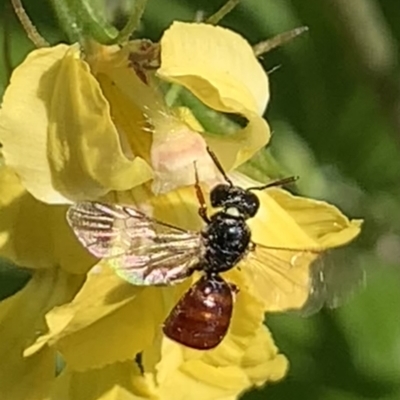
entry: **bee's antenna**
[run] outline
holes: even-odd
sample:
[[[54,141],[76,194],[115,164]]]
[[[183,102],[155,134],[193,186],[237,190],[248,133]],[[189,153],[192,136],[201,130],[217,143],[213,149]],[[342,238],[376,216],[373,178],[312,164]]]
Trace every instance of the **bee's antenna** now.
[[[208,146],[207,149],[207,150],[211,158],[219,171],[222,175],[225,180],[230,186],[234,186],[232,181],[229,178],[223,168],[221,164],[216,156]]]
[[[207,207],[204,195],[201,188],[199,178],[197,167],[197,163],[198,162],[194,161],[195,175],[195,187],[196,195],[200,205],[198,211],[198,213],[203,220],[207,223],[210,223],[210,219],[208,218],[207,211]]]
[[[273,181],[265,185],[254,187],[247,188],[247,190],[263,190],[272,187],[278,186],[282,186],[288,184],[293,183],[299,179],[299,176],[292,176],[290,177],[289,177]]]

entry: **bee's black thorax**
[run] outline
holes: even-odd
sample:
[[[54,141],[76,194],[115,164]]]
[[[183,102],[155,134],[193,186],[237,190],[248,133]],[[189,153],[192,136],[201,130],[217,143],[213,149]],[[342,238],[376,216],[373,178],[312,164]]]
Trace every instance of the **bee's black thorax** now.
[[[202,232],[205,242],[206,251],[204,256],[205,260],[204,271],[210,273],[217,273],[229,270],[235,266],[245,255],[249,246],[251,235],[250,229],[247,225],[245,219],[241,216],[232,216],[222,210],[213,215],[210,222]]]

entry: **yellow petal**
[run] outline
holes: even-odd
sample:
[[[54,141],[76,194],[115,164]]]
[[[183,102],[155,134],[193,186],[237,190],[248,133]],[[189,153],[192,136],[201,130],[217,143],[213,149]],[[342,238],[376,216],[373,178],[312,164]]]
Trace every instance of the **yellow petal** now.
[[[186,124],[182,114],[176,115],[166,107],[162,97],[153,86],[144,84],[138,77],[135,71],[129,63],[129,51],[132,46],[127,46],[117,52],[105,51],[99,54],[94,63],[96,74],[105,95],[110,102],[113,121],[120,131],[124,132],[132,150],[151,163],[154,173],[153,192],[157,194],[167,192],[179,187],[194,183],[194,163],[196,162],[200,180],[216,183],[216,173],[214,165],[206,150],[206,144],[203,138]]]
[[[166,30],[161,40],[161,66],[157,73],[163,79],[183,85],[191,91],[210,107],[219,111],[232,112],[251,111],[259,115],[263,114],[269,99],[269,85],[267,75],[255,56],[249,43],[237,33],[222,27],[198,23],[192,23],[174,22],[170,28]]]
[[[207,151],[207,144],[200,134],[192,130],[187,126],[183,124],[177,124],[167,132],[158,130],[154,133],[151,151],[152,164],[155,174],[152,189],[155,194],[165,193],[183,186],[193,185],[195,182],[195,173],[197,173],[199,181],[208,183],[213,186],[220,181],[221,175],[217,170]]]
[[[68,46],[62,45],[52,49],[45,49],[32,52],[22,64],[13,71],[11,82],[4,95],[0,116],[0,140],[3,144],[3,154],[7,164],[16,170],[23,183],[28,185],[31,192],[39,198],[46,199],[55,202],[65,202],[64,196],[56,191],[51,183],[52,179],[52,174],[48,160],[47,147],[47,140],[49,120],[46,101],[42,99],[44,87],[41,83],[41,79],[51,74],[51,68],[66,52]]]
[[[361,226],[363,221],[358,219],[350,220],[335,207],[325,202],[292,195],[288,192],[283,190],[271,190],[269,194],[307,233],[310,237],[317,241],[320,248],[334,248],[348,243],[360,234]]]
[[[0,303],[0,357],[3,362],[0,365],[1,398],[5,400],[34,400],[41,399],[46,395],[55,376],[55,355],[54,350],[45,347],[31,357],[23,358],[23,349],[30,343],[45,329],[44,316],[47,311],[54,306],[70,300],[82,282],[82,276],[73,276],[65,273],[60,270],[53,269],[49,270],[36,272],[27,286],[15,295]]]
[[[102,47],[91,62],[92,68],[105,96],[109,102],[113,121],[118,130],[123,136],[124,141],[122,143],[127,150],[139,155],[150,163],[150,152],[152,137],[157,121],[167,129],[174,118],[164,104],[163,98],[154,88],[143,83],[136,74],[129,61],[130,47],[124,47],[120,50],[116,51],[114,47]]]
[[[163,352],[161,361],[158,367],[158,377],[159,386],[157,391],[161,399],[165,399],[184,400],[189,398],[195,400],[213,400],[236,395],[242,391],[244,387],[250,386],[250,382],[246,375],[238,368],[234,366],[215,367],[198,359],[183,361],[181,353],[183,347],[173,342],[166,340],[163,347]],[[220,382],[216,386],[215,382]]]
[[[125,99],[130,105],[136,108],[135,118],[138,110],[147,118],[151,121],[164,113],[169,114],[169,110],[166,107],[162,96],[158,89],[142,81],[136,72],[130,59],[139,41],[139,47],[141,42],[140,40],[131,42],[121,48],[117,46],[100,46],[94,55],[89,61],[93,72],[103,88],[103,79],[109,80],[112,86],[117,89],[113,94]],[[128,136],[139,134],[138,126],[131,132],[128,132]],[[106,96],[111,104],[114,104],[107,92],[108,88],[106,91]]]
[[[85,273],[94,262],[94,260],[76,239],[66,221],[65,214],[68,207],[59,205],[47,205],[38,201],[24,189],[19,179],[12,170],[2,165],[0,169],[0,255],[11,260],[18,265],[33,268],[47,268],[59,266],[68,271],[76,273]]]
[[[150,150],[152,138],[151,134],[153,129],[151,122],[141,108],[142,104],[139,105],[133,102],[129,94],[133,91],[136,95],[138,91],[137,86],[142,84],[128,68],[115,67],[114,69],[112,64],[106,72],[97,74],[96,76],[103,92],[107,99],[110,105],[110,110],[113,122],[120,133],[121,139],[121,144],[126,154],[134,154],[139,156],[149,163],[150,161]],[[119,84],[123,85],[124,90],[122,90]]]
[[[239,166],[248,160],[258,151],[268,143],[271,135],[269,126],[265,120],[254,113],[249,112],[245,115],[248,121],[248,122],[245,128],[237,131],[234,135],[226,136],[221,136],[204,133],[203,135],[208,145],[216,155],[223,167],[225,171],[229,171]]]
[[[151,392],[149,385],[146,378],[140,374],[138,367],[131,361],[123,363],[116,363],[101,369],[97,369],[83,372],[77,372],[67,368],[61,374],[57,379],[54,386],[49,400],[132,400],[155,399]]]
[[[131,205],[136,208],[141,210],[147,215],[161,221],[189,230],[200,230],[204,224],[198,213],[199,203],[195,193],[194,187],[186,187],[156,196],[154,196],[150,185],[146,184],[131,191],[114,193],[107,197],[108,201]]]
[[[10,86],[6,90],[0,116],[0,139],[4,146],[3,152],[6,163],[16,171],[21,178],[24,185],[35,197],[45,202],[62,203],[70,199],[94,198],[105,194],[111,190],[124,190],[142,183],[151,178],[151,169],[142,159],[123,154],[120,137],[112,121],[108,104],[102,93],[99,85],[90,72],[87,64],[79,58],[79,50],[77,46],[59,45],[53,48],[35,50],[27,58],[13,73]]]
[[[260,117],[263,113],[269,98],[268,76],[265,72],[254,55],[251,47],[241,36],[225,28],[202,24],[174,22],[172,26],[165,32],[161,40],[161,66],[157,72],[160,78],[183,86],[189,90],[205,104],[215,110],[228,113],[240,114],[248,120],[247,127],[230,136],[222,138],[214,135],[204,133],[205,138],[224,166],[228,170],[233,169],[248,159],[257,151],[269,141],[270,133],[267,123]]]
[[[131,285],[123,281],[108,268],[103,266],[98,272],[97,267],[90,273],[87,281],[79,293],[71,303],[52,310],[46,317],[50,331],[39,339],[32,349],[28,350],[30,353],[47,342],[56,347],[62,354],[70,368],[81,371],[90,368],[99,368],[111,363],[133,359],[136,354],[152,344],[158,332],[165,317],[166,312],[163,300],[163,289],[152,287],[145,288]]]
[[[252,383],[257,386],[263,385],[267,382],[274,382],[280,380],[286,375],[288,368],[288,361],[284,355],[278,354],[278,350],[273,341],[270,333],[265,326],[261,326],[256,332],[256,336],[247,349],[241,361],[241,365],[247,375]]]

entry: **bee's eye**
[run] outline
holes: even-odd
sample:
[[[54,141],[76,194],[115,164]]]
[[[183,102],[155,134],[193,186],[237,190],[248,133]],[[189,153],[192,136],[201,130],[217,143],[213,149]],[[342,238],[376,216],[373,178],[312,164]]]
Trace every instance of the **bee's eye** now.
[[[259,208],[260,204],[258,197],[253,193],[249,191],[246,191],[246,193],[244,197],[243,202],[242,209],[243,207],[243,213],[248,217],[254,217],[257,212]]]
[[[224,206],[229,197],[230,192],[231,190],[231,186],[224,184],[219,184],[213,188],[210,194],[210,200],[212,207],[216,208]]]

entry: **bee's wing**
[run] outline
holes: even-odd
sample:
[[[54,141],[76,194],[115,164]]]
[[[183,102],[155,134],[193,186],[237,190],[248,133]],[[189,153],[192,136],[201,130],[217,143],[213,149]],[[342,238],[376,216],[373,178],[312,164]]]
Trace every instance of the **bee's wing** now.
[[[308,315],[319,310],[323,304],[333,309],[340,306],[347,301],[361,288],[365,286],[366,282],[365,270],[357,256],[356,251],[344,248],[340,248],[332,250],[320,255],[312,265],[310,272],[311,290],[309,298],[302,310],[302,313]]]
[[[268,311],[283,311],[293,309],[299,309],[303,315],[308,315],[317,311],[325,304],[331,307],[335,307],[341,304],[351,291],[363,281],[362,270],[346,264],[335,264],[330,256],[324,253],[315,251],[270,248],[260,245],[256,245],[255,249],[249,253],[243,270],[255,291],[256,296],[263,301]]]
[[[72,205],[67,212],[67,220],[80,242],[96,257],[102,259],[109,259],[109,263],[121,277],[132,284],[141,285],[163,285],[177,283],[191,274],[201,259],[204,249],[201,236],[198,232],[190,232],[155,220],[128,206],[106,204],[95,202],[85,202]]]

